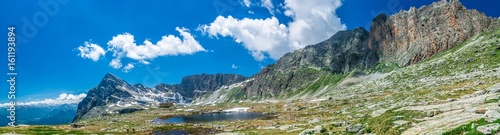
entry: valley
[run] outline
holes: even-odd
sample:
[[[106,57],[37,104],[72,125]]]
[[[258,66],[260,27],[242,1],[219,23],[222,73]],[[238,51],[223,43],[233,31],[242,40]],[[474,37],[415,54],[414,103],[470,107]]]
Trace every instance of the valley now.
[[[234,74],[194,75],[183,78],[182,83],[174,85],[160,84],[150,89],[139,84],[132,85],[112,74],[106,74],[98,85],[89,91],[86,98],[79,104],[72,124],[50,126],[30,125],[11,127],[0,127],[0,132],[7,133],[14,132],[24,134],[160,134],[177,133],[235,135],[271,134],[275,135],[296,134],[302,135],[315,134],[363,134],[372,135],[455,134],[489,134],[498,133],[500,125],[500,19],[487,17],[476,10],[468,10],[457,0],[435,2],[428,6],[410,9],[391,16],[381,15],[374,18],[369,32],[363,28],[341,31],[323,42],[286,54],[275,63],[263,68],[261,72],[249,77]],[[224,113],[224,110],[237,110],[239,109],[264,115],[255,119],[182,123],[161,123],[153,122],[157,118],[167,119],[177,116],[211,113]],[[176,103],[171,108],[158,108],[159,104],[166,102]],[[135,110],[120,113],[124,109]]]

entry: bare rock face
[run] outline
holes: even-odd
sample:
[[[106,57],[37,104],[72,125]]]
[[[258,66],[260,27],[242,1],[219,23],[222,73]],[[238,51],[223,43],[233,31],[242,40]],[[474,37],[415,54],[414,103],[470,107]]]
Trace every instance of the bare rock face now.
[[[235,74],[222,74],[218,73],[220,74],[205,74],[193,75],[187,76],[183,78],[180,84],[173,85],[173,89],[177,92],[178,92],[184,96],[192,98],[198,96],[205,93],[197,93],[195,92],[196,90],[201,91],[212,91],[217,89],[225,85],[228,85],[244,81],[244,80],[249,79],[246,77],[241,75]]]
[[[422,60],[430,57],[438,53],[449,49],[463,42],[474,35],[491,29],[499,24],[494,24],[494,19],[486,16],[482,13],[475,10],[468,10],[457,0],[451,0],[449,3],[444,0],[432,4],[428,6],[424,6],[417,9],[413,7],[407,11],[403,11],[391,16],[387,16],[383,14],[376,17],[371,25],[369,46],[379,47],[381,60],[396,62],[401,66],[405,66],[416,63]]]
[[[249,98],[258,97],[268,98],[277,96],[277,95],[296,90],[326,74],[331,73],[346,73],[355,69],[366,68],[376,64],[378,62],[377,51],[370,48],[366,45],[369,33],[363,28],[359,28],[352,30],[340,31],[330,38],[322,42],[315,45],[311,45],[295,51],[291,53],[287,53],[274,64],[266,67],[258,74],[253,76],[254,80],[249,83],[242,89]]]

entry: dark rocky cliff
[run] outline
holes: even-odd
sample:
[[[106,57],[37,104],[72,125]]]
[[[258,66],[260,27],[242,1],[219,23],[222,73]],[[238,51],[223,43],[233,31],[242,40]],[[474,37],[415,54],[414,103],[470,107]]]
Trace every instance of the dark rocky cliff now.
[[[251,97],[256,95],[271,94],[272,97],[286,91],[295,90],[325,74],[330,73],[345,73],[357,68],[368,68],[378,62],[378,56],[373,48],[369,48],[366,44],[369,34],[364,28],[359,28],[353,30],[341,31],[325,41],[315,45],[308,46],[302,49],[286,54],[275,63],[264,68],[261,72],[254,76],[255,80],[248,83],[243,90],[247,94]]]

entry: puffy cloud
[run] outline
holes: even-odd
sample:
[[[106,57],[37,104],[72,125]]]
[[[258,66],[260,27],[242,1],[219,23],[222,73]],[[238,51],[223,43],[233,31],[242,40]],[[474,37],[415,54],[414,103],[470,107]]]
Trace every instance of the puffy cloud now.
[[[261,7],[263,7],[267,8],[270,13],[270,14],[274,15],[274,5],[273,5],[271,0],[261,0]]]
[[[330,37],[338,31],[346,29],[346,25],[342,24],[340,18],[336,14],[335,10],[342,5],[341,0],[313,0],[309,1],[297,0],[285,0],[285,15],[293,18],[293,20],[288,26],[290,30],[289,36],[294,46],[301,47],[306,45],[315,44],[324,40]]]
[[[243,0],[243,5],[247,7],[250,7],[252,3],[251,2],[250,0]]]
[[[129,63],[121,70],[126,73],[127,73],[132,69],[135,67],[133,63]]]
[[[227,17],[219,16],[211,23],[207,25],[200,25],[198,29],[207,34],[214,37],[221,36],[234,38],[235,42],[244,44],[243,45],[257,61],[261,61],[268,56],[273,59],[278,59],[286,53],[298,49],[303,48],[304,46],[318,43],[327,39],[338,31],[346,29],[345,25],[341,23],[340,18],[335,14],[335,10],[341,6],[341,0],[313,0],[309,1],[297,0],[285,0],[283,7],[285,8],[285,15],[291,17],[292,21],[288,23],[288,26],[280,22],[274,16],[266,19],[248,19],[250,18],[237,19],[230,16]],[[262,4],[267,3],[272,4],[270,0],[262,0]]]
[[[288,33],[288,29],[284,24],[280,24],[277,18],[274,17],[265,19],[251,19],[247,18],[241,19],[236,19],[231,16],[225,17],[219,16],[209,25],[201,25],[198,29],[205,33],[210,34],[208,35],[216,37],[219,35],[224,37],[229,36],[234,38],[235,42],[239,43],[243,43],[244,47],[249,50],[251,54],[256,60],[260,61],[267,57],[263,54],[266,53],[272,58],[277,59],[282,56],[285,52],[292,50],[294,48],[288,48],[287,43]]]
[[[54,105],[71,104],[78,103],[86,97],[86,93],[82,93],[78,95],[71,94],[67,94],[63,93],[64,94],[60,94],[56,99],[47,99],[40,101],[21,102],[17,102],[16,105],[22,106],[39,105]],[[10,106],[10,103],[3,103],[5,104],[0,104],[0,107],[3,107]]]
[[[155,44],[148,40],[146,40],[141,44],[139,45],[136,43],[133,35],[129,33],[120,34],[112,38],[108,43],[108,51],[113,52],[114,59],[110,62],[110,66],[114,68],[118,67],[119,69],[121,66],[120,59],[124,57],[139,61],[140,63],[147,64],[151,64],[147,60],[151,60],[161,56],[189,55],[198,52],[202,51],[206,51],[194,38],[189,32],[186,28],[181,28],[177,27],[176,29],[180,34],[184,38],[182,39],[173,35],[163,36],[160,41]]]
[[[116,58],[112,60],[109,64],[109,66],[114,67],[112,68],[118,69],[122,67],[122,64],[120,59],[116,59]]]
[[[94,61],[98,61],[102,55],[103,57],[106,53],[103,48],[96,44],[88,42],[87,43],[86,41],[84,46],[79,46],[77,49],[80,51],[79,56],[85,59],[86,58],[90,59]]]
[[[84,58],[88,58],[96,61],[108,51],[113,53],[113,58],[108,65],[113,68],[118,69],[122,68],[123,66],[121,59],[123,58],[127,58],[138,61],[138,62],[146,65],[151,63],[147,60],[152,60],[158,57],[163,56],[190,55],[202,51],[206,51],[195,39],[191,34],[188,29],[176,27],[175,29],[177,30],[182,38],[172,35],[162,36],[161,40],[154,43],[149,40],[144,40],[142,44],[137,44],[135,40],[133,35],[129,33],[125,33],[114,36],[111,40],[107,42],[108,47],[106,51],[96,44],[91,44],[87,42],[85,46],[81,46],[78,48],[80,51],[80,56]],[[134,68],[133,64],[129,63],[121,71],[127,72]]]

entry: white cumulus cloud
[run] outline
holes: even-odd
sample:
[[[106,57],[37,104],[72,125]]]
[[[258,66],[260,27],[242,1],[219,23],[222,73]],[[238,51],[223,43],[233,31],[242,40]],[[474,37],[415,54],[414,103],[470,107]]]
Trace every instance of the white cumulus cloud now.
[[[114,60],[110,62],[110,66],[120,68],[121,63],[120,59],[124,57],[139,61],[140,63],[147,64],[151,64],[146,60],[151,60],[161,56],[189,55],[198,52],[202,51],[206,51],[194,38],[189,32],[186,28],[181,28],[177,27],[176,30],[179,32],[183,39],[173,35],[163,36],[160,41],[153,43],[149,40],[145,40],[142,45],[136,43],[133,35],[129,33],[120,34],[112,38],[108,43],[108,51],[113,52]]]
[[[77,49],[80,51],[79,56],[83,58],[87,58],[92,60],[94,61],[98,61],[102,55],[103,56],[104,56],[106,52],[103,48],[96,44],[88,42],[83,43],[86,45],[82,46],[79,46]]]
[[[163,36],[160,40],[155,43],[147,39],[142,42],[142,44],[137,44],[133,34],[125,33],[114,36],[111,40],[107,42],[107,51],[103,51],[105,50],[100,46],[96,44],[91,44],[86,41],[85,46],[79,46],[80,53],[79,55],[83,58],[88,58],[93,60],[98,61],[100,57],[104,55],[106,52],[112,52],[113,59],[110,61],[109,66],[116,69],[119,69],[123,67],[122,71],[127,72],[134,68],[134,65],[130,63],[124,66],[123,66],[122,62],[122,58],[127,58],[135,60],[139,63],[147,65],[151,63],[149,61],[161,56],[190,55],[202,51],[206,51],[186,28],[182,28],[176,27],[175,29],[179,32],[180,36],[169,35]]]
[[[276,59],[280,57],[285,53],[290,50],[295,49],[287,47],[288,29],[284,24],[280,24],[277,18],[274,17],[265,19],[248,19],[250,18],[238,19],[234,18],[231,16],[225,17],[219,16],[209,25],[201,25],[199,28],[202,32],[207,33],[211,36],[217,37],[219,35],[224,37],[229,36],[234,38],[235,42],[239,43],[243,43],[244,47],[249,50],[251,54],[256,60],[261,61],[266,57],[264,53],[268,53],[271,58]]]
[[[250,0],[243,0],[243,5],[247,7],[250,7],[252,3],[251,2]]]
[[[126,73],[127,73],[136,66],[133,65],[135,64],[129,63],[121,70]]]
[[[274,15],[274,5],[273,5],[271,0],[261,0],[261,6],[266,8],[267,10],[268,8],[269,13],[273,15]]]
[[[285,15],[289,16],[293,18],[293,20],[288,26],[290,30],[290,39],[294,45],[298,47],[302,47],[306,45],[315,44],[324,40],[330,37],[338,31],[346,29],[346,25],[342,24],[340,18],[336,14],[335,10],[342,5],[341,0],[311,0],[307,1],[301,0],[285,0]]]
[[[286,53],[309,45],[318,43],[327,39],[340,30],[345,30],[346,26],[340,22],[340,18],[336,15],[335,10],[341,6],[341,0],[311,0],[307,1],[301,0],[285,0],[283,7],[285,10],[285,15],[293,19],[286,24],[280,23],[276,17],[272,17],[264,19],[251,19],[249,18],[237,19],[230,16],[224,17],[219,15],[211,24],[200,25],[198,29],[204,33],[214,37],[221,36],[234,38],[235,42],[240,43],[246,48],[257,61],[261,61],[268,56],[273,59],[278,59]],[[262,4],[267,3],[272,4],[270,0],[262,0]]]
[[[63,93],[64,94],[60,94],[57,98],[53,99],[47,99],[39,101],[21,102],[16,102],[16,105],[22,106],[39,105],[54,105],[71,104],[78,103],[86,97],[86,93],[82,93],[78,95],[71,94],[67,94]],[[3,103],[5,104],[0,104],[0,107],[5,107],[10,106],[10,103]]]
[[[122,67],[122,64],[120,59],[115,59],[117,58],[113,59],[112,60],[109,64],[109,66],[114,67],[112,68],[118,69]]]

